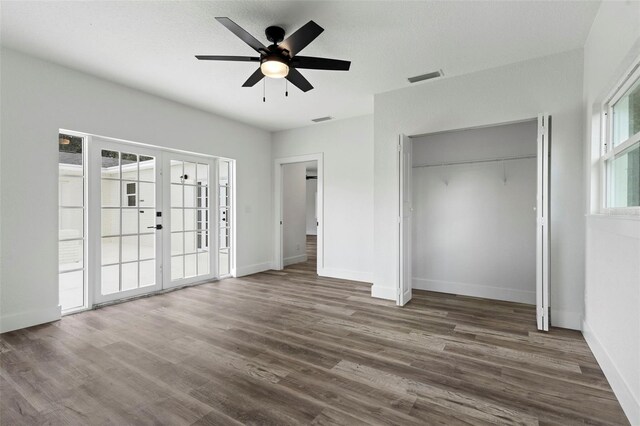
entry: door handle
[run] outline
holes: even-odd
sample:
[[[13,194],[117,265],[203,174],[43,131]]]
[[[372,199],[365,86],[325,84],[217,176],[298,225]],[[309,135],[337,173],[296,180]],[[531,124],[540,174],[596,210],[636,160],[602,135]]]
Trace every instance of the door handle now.
[[[163,229],[163,226],[160,224],[153,226],[146,227],[149,229],[154,229],[159,230]]]

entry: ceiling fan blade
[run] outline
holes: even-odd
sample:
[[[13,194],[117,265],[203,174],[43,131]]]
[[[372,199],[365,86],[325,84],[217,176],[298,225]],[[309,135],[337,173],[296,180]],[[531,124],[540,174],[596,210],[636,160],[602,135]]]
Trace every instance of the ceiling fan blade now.
[[[252,87],[264,78],[264,74],[262,72],[260,68],[258,68],[245,82],[242,86],[243,87]]]
[[[288,74],[286,77],[288,81],[289,81],[297,87],[304,92],[310,91],[313,87],[305,77],[299,72],[293,68],[289,68]]]
[[[303,69],[329,70],[340,71],[348,71],[350,67],[351,62],[342,60],[324,58],[300,56],[296,56],[291,61],[291,65],[296,68]]]
[[[196,55],[195,57],[199,60],[227,61],[238,61],[257,62],[261,61],[259,57],[239,56],[233,56],[211,55]]]
[[[310,21],[295,32],[280,44],[278,46],[289,51],[289,56],[293,57],[302,50],[323,32],[325,30],[313,21]]]
[[[227,17],[216,17],[215,19],[236,35],[238,37],[251,47],[258,52],[267,51],[266,47],[259,41],[249,33],[237,24]]]

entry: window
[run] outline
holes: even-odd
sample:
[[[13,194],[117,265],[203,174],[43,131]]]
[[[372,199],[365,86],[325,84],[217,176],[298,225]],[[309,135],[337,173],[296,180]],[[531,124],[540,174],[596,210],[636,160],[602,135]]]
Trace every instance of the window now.
[[[85,306],[85,274],[86,266],[84,250],[86,240],[85,229],[85,197],[84,138],[66,134],[59,134],[59,141],[59,283],[59,300],[63,313],[81,309]]]
[[[203,231],[196,234],[197,240],[197,250],[208,250],[208,232],[208,218],[209,214],[208,205],[208,181],[199,180],[196,189],[196,202],[198,209],[196,212],[196,231]]]
[[[602,156],[605,176],[604,183],[604,208],[610,211],[629,213],[640,213],[640,63],[635,69],[604,105],[605,120]]]
[[[134,182],[132,183],[126,183],[127,205],[127,206],[131,207],[135,207],[136,205],[136,183]]]

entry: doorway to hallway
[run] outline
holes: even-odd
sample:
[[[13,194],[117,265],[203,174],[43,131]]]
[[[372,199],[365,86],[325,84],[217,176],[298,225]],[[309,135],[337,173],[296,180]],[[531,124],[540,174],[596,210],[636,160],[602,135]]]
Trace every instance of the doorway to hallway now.
[[[317,236],[313,235],[307,235],[305,248],[306,254],[306,260],[285,266],[284,270],[290,272],[294,272],[298,274],[317,276]]]
[[[323,185],[322,154],[306,155],[279,159],[275,159],[275,186],[274,184],[276,228],[274,269],[280,270],[291,265],[306,264],[305,268],[312,270],[320,276],[323,266]]]
[[[286,164],[282,165],[282,177],[283,199],[282,209],[283,261],[283,266],[296,265],[300,263],[311,263],[308,251],[308,239],[313,236],[313,246],[317,246],[317,226],[318,222],[317,207],[317,161],[310,161]],[[314,271],[316,268],[317,250],[314,249],[312,254]]]

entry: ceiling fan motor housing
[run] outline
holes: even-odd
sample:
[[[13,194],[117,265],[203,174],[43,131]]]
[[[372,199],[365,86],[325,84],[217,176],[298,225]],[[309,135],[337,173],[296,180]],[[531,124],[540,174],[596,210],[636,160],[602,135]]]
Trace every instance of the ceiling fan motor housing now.
[[[285,34],[285,30],[282,28],[278,26],[270,26],[266,28],[265,33],[267,40],[275,44],[277,44],[283,41],[284,39]]]
[[[287,56],[280,52],[273,52],[265,55],[261,55],[260,62],[261,64],[266,62],[275,61],[283,63],[287,65],[289,64],[289,59]]]

